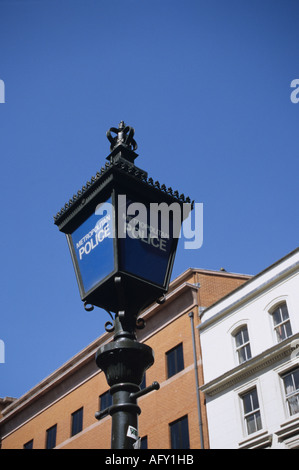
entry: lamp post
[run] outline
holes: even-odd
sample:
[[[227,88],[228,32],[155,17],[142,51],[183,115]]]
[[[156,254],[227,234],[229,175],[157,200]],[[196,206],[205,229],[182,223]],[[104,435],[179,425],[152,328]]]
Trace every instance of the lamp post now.
[[[150,347],[137,341],[135,331],[145,327],[143,319],[138,317],[141,311],[154,302],[163,302],[163,298],[168,289],[182,221],[187,217],[192,207],[190,199],[148,177],[147,173],[135,165],[137,144],[134,138],[134,129],[122,121],[117,128],[111,128],[107,133],[111,151],[107,158],[108,162],[93,178],[84,185],[54,217],[54,222],[62,233],[66,235],[78,283],[81,299],[86,310],[91,310],[96,306],[107,311],[113,320],[105,323],[106,331],[113,333],[113,341],[99,348],[96,354],[96,363],[105,373],[112,397],[112,405],[105,410],[96,413],[96,418],[100,419],[109,414],[112,416],[111,449],[128,449],[139,446],[138,417],[141,411],[137,403],[139,397],[160,387],[157,381],[141,391],[140,386],[145,372],[154,362],[154,354]]]

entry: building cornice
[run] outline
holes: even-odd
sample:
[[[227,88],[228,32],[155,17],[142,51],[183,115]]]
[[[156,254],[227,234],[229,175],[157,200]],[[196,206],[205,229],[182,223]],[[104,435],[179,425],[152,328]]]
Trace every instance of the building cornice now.
[[[180,284],[184,282],[193,275],[196,274],[215,276],[230,278],[244,279],[245,281],[250,280],[252,276],[247,274],[231,273],[231,272],[211,270],[198,268],[194,268],[190,267],[177,277],[171,282],[169,287],[169,291],[175,288]]]
[[[292,350],[292,342],[297,339],[299,339],[299,333],[298,333],[280,343],[273,346],[265,351],[232,369],[211,381],[205,384],[200,388],[202,392],[209,396],[213,396],[229,388],[238,384],[242,381],[247,379],[257,372],[270,366],[271,366],[281,359],[291,355]]]
[[[245,283],[209,307],[204,310],[201,316],[203,318],[208,314],[206,313],[212,314],[212,316],[206,320],[204,320],[197,327],[201,332],[216,323],[225,316],[231,313],[256,297],[266,290],[272,287],[276,284],[280,282],[285,278],[290,276],[297,272],[299,268],[299,261],[293,262],[293,264],[282,270],[277,274],[275,274],[263,282],[260,282],[255,288],[254,281],[259,280],[265,273],[270,271],[270,268],[269,268],[258,275],[250,279]],[[227,305],[223,307],[223,303],[230,299],[232,301]],[[249,292],[245,292],[242,296],[242,292],[249,287]],[[271,268],[273,269],[280,263],[276,263]],[[293,254],[297,253],[298,249],[291,253]],[[239,295],[239,297],[234,300],[234,296]],[[286,260],[286,256],[281,262]],[[216,313],[213,315],[213,309]]]

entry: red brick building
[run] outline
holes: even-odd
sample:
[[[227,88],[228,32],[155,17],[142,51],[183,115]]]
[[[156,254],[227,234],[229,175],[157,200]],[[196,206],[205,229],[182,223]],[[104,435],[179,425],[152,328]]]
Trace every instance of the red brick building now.
[[[250,276],[217,271],[210,271],[190,268],[172,282],[164,304],[154,304],[140,315],[146,320],[146,328],[137,332],[138,340],[147,344],[153,349],[155,356],[155,363],[145,374],[146,386],[157,380],[160,384],[160,390],[151,392],[137,400],[142,412],[139,418],[139,434],[142,439],[142,446],[151,449],[187,448],[194,449],[209,447],[208,427],[203,396],[199,396],[198,388],[203,384],[203,378],[200,342],[196,327],[200,321],[198,313],[248,280]],[[24,395],[18,399],[4,398],[0,399],[0,435],[2,449],[32,448],[37,449],[53,448],[74,449],[110,449],[111,429],[111,417],[107,416],[99,422],[95,418],[95,412],[106,407],[110,397],[109,390],[104,373],[95,365],[95,353],[99,346],[113,339],[110,333],[105,333]]]

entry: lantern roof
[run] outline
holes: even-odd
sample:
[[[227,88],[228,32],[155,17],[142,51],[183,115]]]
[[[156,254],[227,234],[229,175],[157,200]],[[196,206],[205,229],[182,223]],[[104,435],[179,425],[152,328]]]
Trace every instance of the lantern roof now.
[[[140,189],[150,189],[155,191],[159,200],[162,194],[164,199],[168,199],[170,203],[176,201],[180,203],[187,203],[193,206],[194,201],[191,202],[190,198],[169,187],[159,182],[148,176],[147,172],[135,166],[134,162],[138,155],[134,152],[137,148],[137,144],[134,138],[134,129],[121,121],[118,128],[111,127],[107,132],[107,137],[110,142],[110,147],[111,153],[106,157],[108,161],[100,170],[77,191],[54,216],[54,222],[60,228],[77,212],[94,193],[98,191],[107,184],[109,177],[113,172],[124,178],[128,177],[140,185]],[[110,134],[116,133],[115,138]]]

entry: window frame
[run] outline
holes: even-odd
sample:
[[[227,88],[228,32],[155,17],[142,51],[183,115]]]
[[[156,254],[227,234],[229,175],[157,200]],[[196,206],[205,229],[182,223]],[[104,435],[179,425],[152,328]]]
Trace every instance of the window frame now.
[[[23,445],[23,449],[33,449],[34,439],[32,438]]]
[[[239,397],[241,409],[242,426],[244,435],[250,438],[263,430],[263,419],[261,403],[259,391],[257,385],[252,385],[251,387],[246,389],[239,393]],[[245,410],[245,406],[244,397],[252,393],[254,390],[256,393],[256,398],[258,402],[258,407],[253,409],[247,413]],[[249,427],[247,418],[253,416],[254,416],[255,426],[257,422],[255,415],[259,413],[260,427],[259,429],[257,425],[255,430],[249,433]]]
[[[140,449],[148,449],[148,436],[146,435],[142,437],[140,441]]]
[[[250,339],[248,326],[246,323],[242,323],[244,324],[238,326],[232,333],[233,340],[234,346],[234,352],[237,364],[240,365],[245,363],[252,358],[251,344]],[[242,344],[238,346],[237,343],[237,335],[238,335],[244,331],[246,329],[248,340],[243,342]],[[240,350],[241,351],[245,350],[245,355],[246,359],[242,361],[241,360]],[[249,347],[249,351],[250,357],[248,357],[248,349]]]
[[[71,437],[75,436],[83,430],[83,406],[81,407],[71,414]],[[75,423],[75,418],[76,420],[79,416],[79,423]],[[76,429],[73,428],[77,427],[76,428]]]
[[[109,389],[107,391],[100,395],[99,398],[99,410],[102,411],[111,406],[112,406],[113,401],[112,396]]]
[[[190,449],[190,437],[189,426],[188,413],[180,418],[170,423],[169,424],[170,444],[170,448],[173,449]],[[183,440],[182,438],[183,434],[182,423],[186,424],[187,428],[187,435],[186,442],[189,444],[186,446],[181,446],[177,447],[172,446],[175,444],[175,438],[174,434],[177,430],[178,429],[180,435],[177,440],[179,441],[179,445]]]
[[[146,388],[146,373],[145,371],[141,382],[139,386],[140,388],[140,390],[142,390]]]
[[[276,344],[280,344],[283,341],[289,338],[293,335],[292,325],[291,321],[289,308],[288,303],[285,299],[281,299],[272,306],[268,311],[271,317],[271,322],[273,334]],[[283,306],[285,306],[287,311],[287,315],[288,315],[287,319],[283,319],[283,315],[281,311],[281,309],[280,312],[280,316],[281,314],[282,321],[276,324],[275,323],[274,318],[274,314]],[[281,340],[279,337],[279,333],[276,331],[280,328],[283,328],[285,335]],[[289,324],[290,332],[290,334],[287,334],[286,328],[286,324]]]
[[[299,416],[299,382],[298,384],[298,388],[297,388],[293,391],[289,393],[287,393],[285,381],[284,379],[288,376],[292,374],[297,371],[298,371],[299,374],[299,364],[297,364],[290,368],[280,373],[280,379],[281,379],[283,395],[284,405],[286,411],[287,417],[292,418],[292,420],[295,416],[295,418]],[[297,405],[298,409],[295,413],[291,413],[290,405],[288,399],[293,397],[296,396],[298,404]]]
[[[167,379],[168,379],[185,369],[184,357],[183,342],[181,342],[174,347],[169,350],[165,353],[166,361],[166,365]],[[170,367],[170,362],[173,358],[173,366]]]
[[[57,433],[57,423],[46,430],[46,449],[52,449],[56,447]],[[55,429],[55,435],[54,440],[51,434]],[[52,445],[52,441],[54,441],[54,445]],[[50,437],[51,435],[51,439]]]

